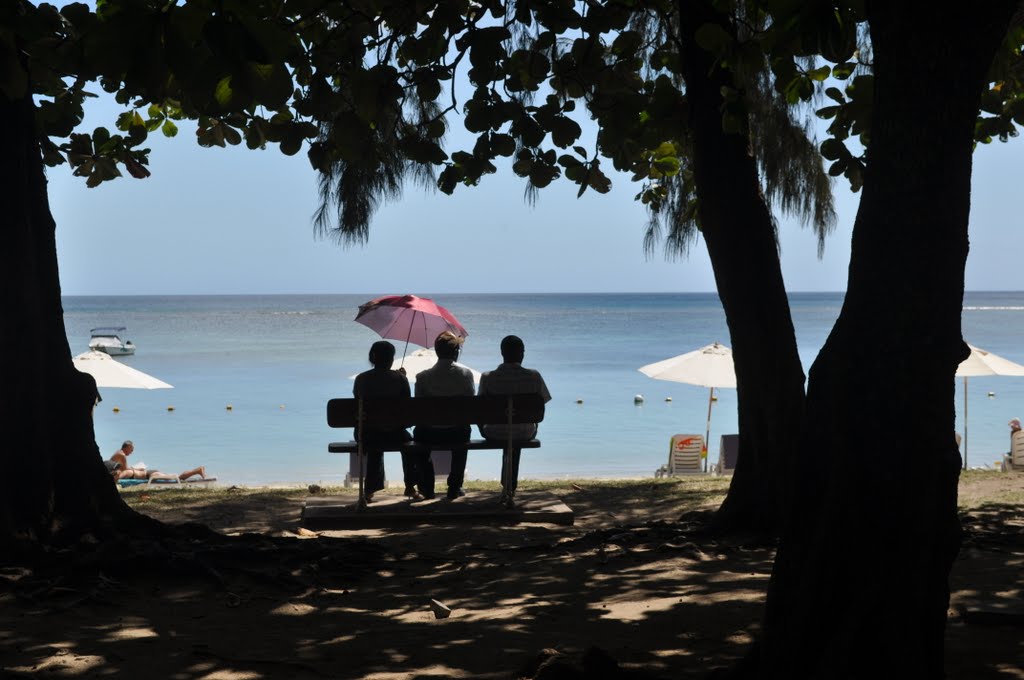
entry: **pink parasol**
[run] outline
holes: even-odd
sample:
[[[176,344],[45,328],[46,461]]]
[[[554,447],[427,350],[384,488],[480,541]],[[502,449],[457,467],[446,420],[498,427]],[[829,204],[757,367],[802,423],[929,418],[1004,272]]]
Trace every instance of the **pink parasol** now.
[[[445,308],[437,304],[433,300],[412,295],[380,297],[360,306],[355,320],[375,331],[383,338],[405,341],[407,347],[410,342],[426,348],[432,348],[436,337],[446,330],[464,338],[469,334],[459,321]]]

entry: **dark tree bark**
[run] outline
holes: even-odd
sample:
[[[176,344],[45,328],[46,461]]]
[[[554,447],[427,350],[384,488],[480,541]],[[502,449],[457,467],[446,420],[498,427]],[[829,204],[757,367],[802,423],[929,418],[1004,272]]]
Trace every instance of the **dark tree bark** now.
[[[3,415],[3,473],[0,477],[0,543],[19,539],[38,544],[72,540],[86,533],[98,534],[117,523],[146,522],[124,505],[103,465],[95,440],[91,417],[96,391],[94,379],[73,369],[64,325],[59,286],[54,223],[48,204],[45,177],[34,126],[34,106],[29,96],[13,102],[0,93],[0,196],[4,246],[1,250],[0,278],[5,295],[3,337],[8,356],[2,365],[3,383],[0,411]]]
[[[786,467],[803,422],[804,378],[782,275],[772,218],[761,189],[756,162],[750,150],[747,133],[731,134],[723,131],[721,87],[735,85],[732,77],[710,54],[698,46],[694,34],[703,24],[714,23],[731,32],[730,22],[707,2],[683,0],[677,3],[681,20],[681,43],[689,116],[689,129],[693,139],[693,170],[700,203],[701,225],[729,329],[737,378],[740,443],[738,461],[727,496],[716,516],[717,525],[724,530],[777,531],[785,498]]]
[[[960,463],[954,440],[954,372],[967,353],[960,326],[967,252],[973,131],[985,76],[1016,2],[1000,1],[978,6],[868,2],[868,15],[875,60],[875,100],[863,195],[854,228],[847,294],[840,317],[811,370],[798,472],[799,492],[788,515],[770,586],[762,648],[761,677],[809,678],[942,677],[944,628],[949,597],[948,574],[959,547],[956,495]]]

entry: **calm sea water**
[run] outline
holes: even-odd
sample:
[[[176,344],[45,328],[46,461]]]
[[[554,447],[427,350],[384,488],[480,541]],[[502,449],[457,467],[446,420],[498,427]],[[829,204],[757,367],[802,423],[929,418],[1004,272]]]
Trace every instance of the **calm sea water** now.
[[[114,452],[125,438],[135,440],[135,460],[173,473],[202,463],[223,482],[242,484],[311,483],[337,484],[343,479],[347,461],[326,452],[328,442],[350,438],[352,431],[327,428],[324,403],[332,397],[351,396],[351,375],[367,368],[366,353],[377,334],[352,320],[359,304],[373,296],[335,295],[274,296],[209,296],[65,297],[65,324],[73,354],[86,351],[91,327],[125,325],[138,353],[122,361],[174,385],[172,390],[102,389],[104,400],[95,412],[96,437],[104,456]],[[527,350],[525,365],[541,370],[553,396],[540,431],[543,449],[523,453],[522,478],[650,476],[665,461],[671,434],[704,432],[709,393],[702,387],[652,380],[636,368],[717,341],[729,344],[723,310],[715,294],[556,294],[548,295],[434,295],[461,320],[470,333],[460,361],[482,372],[500,363],[499,341],[510,332],[524,338]],[[1024,414],[1024,378],[971,378],[969,385],[969,462],[973,465],[992,464],[1008,446],[1007,420]],[[1024,364],[1024,292],[968,294],[962,320],[968,342]],[[800,351],[806,372],[840,311],[842,293],[802,293],[790,297]],[[737,431],[735,390],[724,389],[713,407],[710,459],[716,461],[719,435]],[[466,475],[470,479],[497,479],[500,465],[499,452],[471,453]],[[386,456],[388,479],[401,479],[397,455]],[[957,386],[957,412],[962,420],[963,380]]]

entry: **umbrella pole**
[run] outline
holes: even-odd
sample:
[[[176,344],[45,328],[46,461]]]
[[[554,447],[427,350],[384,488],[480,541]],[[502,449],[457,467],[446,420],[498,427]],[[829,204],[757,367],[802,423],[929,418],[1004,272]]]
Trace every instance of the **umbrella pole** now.
[[[967,376],[964,376],[964,416],[963,459],[963,469],[967,470],[968,462],[967,464],[968,442],[968,429],[967,418],[968,414],[967,387],[968,380]]]
[[[714,399],[714,386],[710,390],[708,411],[706,429],[706,433],[704,445],[704,472],[707,472],[708,468],[708,458],[707,453],[709,446],[710,429],[712,410],[712,406]]]
[[[406,355],[408,346],[411,336],[413,323],[410,323],[409,329],[403,350],[402,358],[400,364],[400,368],[404,366],[404,359]],[[414,311],[414,319],[416,313]]]
[[[365,510],[367,504],[365,494],[364,480],[365,472],[365,454],[363,441],[365,428],[363,405],[363,399],[360,398],[358,404],[358,415],[357,420],[359,424],[357,454],[359,462],[359,486],[358,484],[359,495],[357,505],[357,511]]]

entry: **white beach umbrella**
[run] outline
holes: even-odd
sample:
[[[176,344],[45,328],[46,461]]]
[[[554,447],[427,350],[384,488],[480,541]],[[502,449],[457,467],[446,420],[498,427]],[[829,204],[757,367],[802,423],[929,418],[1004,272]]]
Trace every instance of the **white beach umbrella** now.
[[[963,468],[967,468],[968,435],[967,428],[967,391],[968,377],[981,376],[1024,376],[1024,366],[968,344],[971,351],[969,356],[958,367],[955,375],[964,379],[964,424],[963,447]]]
[[[410,382],[415,382],[417,374],[426,369],[435,365],[437,361],[437,355],[433,349],[419,349],[407,355],[401,360],[396,360],[395,365],[392,367],[396,370],[400,367],[404,368],[406,372],[406,376]],[[474,383],[479,384],[481,373],[460,363],[455,364],[469,369],[473,376]],[[349,379],[354,379],[357,375],[351,375]]]
[[[143,372],[117,361],[104,352],[96,351],[89,351],[74,357],[73,364],[77,370],[92,375],[97,383],[97,387],[110,388],[165,389],[173,386]]]
[[[668,359],[643,366],[638,370],[649,377],[661,380],[691,384],[710,388],[705,443],[705,452],[709,441],[712,406],[715,388],[736,388],[736,379],[731,350],[727,347],[716,342],[696,350]],[[707,466],[707,459],[705,455],[705,471]]]

